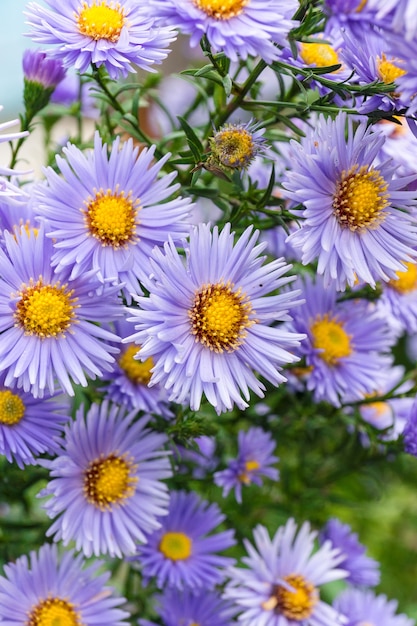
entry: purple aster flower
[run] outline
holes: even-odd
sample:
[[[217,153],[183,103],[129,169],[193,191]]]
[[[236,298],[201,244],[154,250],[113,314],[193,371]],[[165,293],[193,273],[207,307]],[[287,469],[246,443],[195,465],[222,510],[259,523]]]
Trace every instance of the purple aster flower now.
[[[155,24],[155,20],[149,17],[147,7],[128,0],[121,0],[115,4],[112,0],[72,0],[64,3],[59,0],[46,0],[46,4],[51,8],[45,8],[35,2],[30,2],[25,13],[30,27],[29,35],[33,41],[43,44],[50,44],[58,46],[47,53],[63,61],[64,67],[72,67],[82,73],[86,72],[92,63],[97,67],[104,66],[112,80],[127,76],[128,72],[136,72],[135,66],[148,71],[153,71],[152,65],[160,63],[166,58],[168,53],[166,49],[176,37],[171,28]]]
[[[230,491],[234,489],[236,499],[240,504],[242,500],[242,485],[246,485],[255,484],[259,486],[262,485],[262,477],[264,476],[276,481],[279,477],[279,473],[277,469],[270,466],[277,462],[279,458],[273,455],[276,444],[270,433],[268,433],[257,427],[252,427],[246,432],[240,430],[238,434],[238,454],[237,458],[231,461],[226,469],[215,473],[214,476],[214,482],[223,488],[223,496],[227,496]]]
[[[416,263],[405,262],[404,264],[406,269],[396,273],[395,279],[391,279],[388,283],[382,283],[383,289],[381,296],[378,300],[378,306],[396,333],[400,335],[406,332],[412,334],[417,332],[417,267]]]
[[[198,410],[203,394],[219,413],[232,408],[235,403],[241,408],[246,408],[250,389],[262,398],[265,389],[253,370],[276,385],[286,380],[280,372],[282,365],[297,360],[291,351],[304,336],[287,332],[271,323],[290,319],[286,311],[297,303],[294,299],[299,293],[291,291],[278,295],[267,295],[292,281],[294,277],[282,277],[289,268],[282,258],[263,265],[265,257],[259,256],[266,244],[255,245],[259,233],[247,228],[234,246],[234,234],[230,232],[230,224],[226,225],[220,235],[216,226],[212,232],[208,225],[202,224],[192,230],[185,263],[171,240],[165,247],[164,252],[155,249],[152,260],[153,278],[147,287],[151,296],[137,298],[140,309],[127,309],[133,316],[128,320],[136,323],[137,333],[128,338],[142,346],[138,354],[139,359],[153,358],[155,363],[150,384],[162,384],[170,393],[170,400],[181,403],[189,402],[192,410]]]
[[[138,547],[137,559],[140,564],[145,581],[155,576],[158,588],[173,587],[177,589],[208,590],[224,580],[224,568],[233,564],[233,559],[216,554],[235,544],[233,530],[211,533],[226,519],[217,505],[200,499],[196,493],[177,492],[173,491],[168,515],[160,520],[162,527],[148,535],[146,544]]]
[[[402,73],[397,76],[395,80],[399,97],[402,104],[406,107],[408,116],[415,115],[417,111],[417,104],[415,95],[417,90],[417,41],[416,37],[407,42],[404,37],[394,33],[387,33],[386,40],[390,54],[395,58],[401,59],[401,65]]]
[[[51,168],[47,168],[45,174],[48,185],[39,186],[37,197],[40,216],[47,219],[49,226],[48,236],[54,241],[55,252],[53,262],[58,272],[69,267],[71,279],[93,269],[100,279],[123,282],[126,295],[139,292],[138,279],[145,279],[149,271],[149,257],[153,248],[167,240],[169,236],[178,239],[187,235],[189,228],[184,222],[191,207],[189,198],[178,198],[166,201],[179,188],[178,184],[171,185],[175,172],[156,178],[171,154],[165,155],[161,160],[154,163],[154,146],[149,149],[145,148],[139,154],[131,139],[121,146],[119,136],[111,146],[110,156],[98,133],[96,132],[94,150],[84,153],[71,143],[64,149],[65,159],[57,157],[57,164],[63,176],[59,175]]]
[[[347,282],[352,287],[358,279],[375,287],[376,280],[389,280],[395,277],[395,272],[404,270],[403,262],[411,262],[416,255],[417,237],[417,224],[415,192],[405,190],[407,185],[414,177],[394,177],[395,166],[388,162],[377,164],[375,160],[385,140],[385,136],[379,129],[373,130],[362,120],[355,129],[351,118],[347,119],[345,113],[339,113],[334,121],[320,116],[316,127],[307,131],[307,136],[299,142],[292,141],[292,169],[288,171],[283,182],[283,195],[305,206],[300,212],[301,228],[288,238],[291,243],[302,250],[302,263],[307,264],[318,260],[317,274],[323,275],[327,286],[334,279],[338,290],[344,290]]]
[[[302,294],[305,299],[305,304],[295,310],[291,329],[306,333],[306,339],[300,346],[299,355],[305,358],[307,387],[313,393],[315,401],[323,400],[340,407],[340,400],[345,402],[361,400],[367,395],[377,392],[386,381],[386,373],[392,362],[390,353],[394,339],[391,330],[374,305],[364,300],[353,300],[337,303],[336,299],[337,293],[334,286],[324,287],[323,280],[306,277],[300,284],[303,289]]]
[[[236,623],[233,618],[237,610],[227,601],[221,598],[217,591],[210,591],[204,590],[196,593],[192,590],[186,589],[180,592],[176,589],[167,588],[160,596],[157,596],[157,611],[163,622],[164,626],[176,626],[180,625],[189,626],[232,626]],[[140,626],[157,626],[146,620],[139,620]]]
[[[402,614],[395,614],[399,603],[395,600],[388,600],[385,595],[375,595],[372,590],[347,589],[338,596],[334,603],[334,607],[339,611],[345,615],[347,619],[346,626],[374,625],[381,626],[414,626],[415,621]]]
[[[54,89],[64,79],[66,72],[59,60],[47,57],[46,53],[39,50],[26,49],[23,54],[23,70],[25,80],[31,82],[40,84],[45,89]]]
[[[417,33],[417,6],[413,0],[372,0],[373,5],[377,7],[377,11],[376,18],[380,21],[385,20],[388,27],[397,33],[407,42],[413,41]]]
[[[220,2],[216,0],[151,0],[151,9],[162,23],[173,25],[183,33],[190,36],[190,45],[194,48],[205,34],[214,52],[222,52],[233,61],[237,61],[239,57],[245,59],[249,56],[260,56],[269,63],[278,58],[281,52],[275,44],[284,47],[288,44],[287,37],[290,30],[298,24],[290,19],[299,7],[295,0],[234,0],[227,2]]]
[[[238,623],[244,626],[252,626],[256,624],[267,626],[292,626],[301,625],[334,626],[344,624],[346,620],[339,612],[320,599],[319,587],[324,584],[345,577],[347,573],[338,567],[344,556],[327,541],[315,552],[315,539],[318,533],[310,530],[310,526],[306,521],[297,532],[297,526],[292,518],[285,525],[279,528],[272,540],[264,526],[258,525],[254,531],[255,547],[245,540],[248,556],[242,559],[247,568],[229,568],[230,581],[225,590],[224,597],[233,600],[241,612]]]
[[[258,128],[257,124],[251,120],[244,124],[226,124],[217,130],[210,139],[210,145],[211,151],[209,157],[206,162],[206,167],[209,169],[216,166],[225,171],[231,173],[235,170],[245,171],[253,161],[257,155],[265,151],[266,147],[266,141],[262,136],[266,128]]]
[[[36,457],[44,453],[55,454],[59,449],[59,440],[63,430],[63,424],[70,419],[69,410],[69,404],[62,396],[42,399],[36,399],[30,394],[14,389],[10,389],[4,386],[4,373],[0,378],[0,454],[4,455],[9,462],[15,461],[22,470],[24,465],[37,463]]]
[[[161,480],[170,477],[171,471],[166,451],[161,449],[166,440],[165,435],[153,432],[146,427],[150,417],[144,417],[136,421],[136,410],[126,414],[125,410],[105,401],[100,405],[93,404],[85,416],[83,406],[78,410],[75,421],[66,426],[62,450],[57,458],[43,463],[50,471],[51,480],[39,496],[51,496],[43,506],[51,518],[56,519],[46,534],[66,545],[74,539],[77,550],[82,550],[86,556],[105,554],[121,557],[126,554],[133,554],[136,549],[136,541],[146,541],[146,534],[162,526],[157,518],[167,514],[168,502],[167,486]]]
[[[410,413],[406,424],[403,431],[404,441],[404,450],[408,453],[414,456],[417,456],[417,399],[415,399],[412,405]]]
[[[101,286],[93,276],[82,276],[71,282],[60,281],[51,268],[52,242],[45,237],[43,228],[36,232],[22,228],[20,232],[4,232],[5,250],[0,249],[1,276],[0,284],[0,371],[5,373],[5,386],[22,388],[37,397],[42,396],[47,388],[52,395],[58,380],[58,386],[70,395],[74,395],[73,383],[88,386],[86,374],[93,379],[112,367],[114,360],[113,354],[120,351],[106,341],[118,342],[118,336],[98,325],[120,316],[121,310],[117,297],[117,287]]]
[[[334,548],[338,548],[344,556],[344,560],[338,565],[349,573],[346,581],[353,585],[372,587],[378,585],[380,579],[379,566],[378,562],[365,554],[366,549],[359,541],[356,533],[353,533],[349,525],[344,524],[337,519],[331,518],[327,523],[319,537],[321,545],[326,541],[330,541]]]
[[[151,378],[151,370],[153,366],[153,361],[151,357],[142,362],[134,358],[138,351],[138,345],[131,343],[123,347],[117,357],[112,372],[103,374],[102,379],[108,385],[100,389],[112,402],[126,406],[128,410],[137,410],[159,415],[167,419],[173,417],[173,412],[169,409],[166,389],[158,385],[149,388],[149,382]],[[114,325],[117,335],[123,339],[132,332],[132,324],[123,319],[115,321]]]
[[[85,565],[81,555],[74,555],[73,551],[66,551],[59,559],[57,546],[45,544],[37,552],[32,551],[29,556],[22,556],[14,563],[10,563],[4,566],[4,576],[0,576],[0,611],[2,623],[14,626],[65,624],[89,626],[127,626],[129,614],[119,608],[125,599],[113,594],[113,589],[105,585],[111,573],[95,574],[102,563],[97,561],[91,565]]]

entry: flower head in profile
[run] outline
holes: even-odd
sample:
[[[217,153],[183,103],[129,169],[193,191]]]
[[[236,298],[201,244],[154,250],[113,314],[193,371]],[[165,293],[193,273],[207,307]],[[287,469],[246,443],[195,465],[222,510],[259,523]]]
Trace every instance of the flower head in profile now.
[[[187,588],[182,591],[172,588],[166,588],[163,593],[156,598],[157,602],[156,611],[161,618],[164,626],[192,625],[205,626],[231,626],[236,623],[233,618],[236,612],[236,610],[229,601],[222,599],[217,590],[213,590],[209,591],[205,590],[196,592]],[[145,620],[139,620],[140,626],[158,626],[146,620]]]
[[[417,225],[415,192],[406,190],[406,186],[414,177],[394,177],[395,167],[390,162],[378,163],[376,158],[386,138],[381,131],[368,128],[365,121],[361,121],[354,128],[352,120],[343,113],[339,113],[335,120],[319,117],[316,127],[307,131],[307,135],[300,143],[292,142],[292,162],[283,182],[283,195],[305,206],[300,212],[301,228],[288,238],[291,243],[302,250],[302,263],[307,264],[317,261],[317,273],[323,275],[327,286],[333,279],[339,290],[345,290],[346,284],[353,286],[358,279],[375,287],[376,281],[395,279],[395,272],[404,270],[404,262],[412,262],[416,255],[417,237]]]
[[[272,540],[264,526],[258,525],[254,531],[255,547],[245,540],[248,556],[242,559],[247,568],[229,567],[230,581],[225,590],[224,597],[232,600],[240,611],[239,622],[243,626],[253,626],[253,624],[264,624],[268,626],[305,626],[310,623],[325,626],[343,625],[346,621],[339,612],[320,599],[320,585],[345,577],[346,572],[338,567],[343,558],[339,551],[331,546],[330,542],[326,542],[315,552],[315,540],[317,533],[311,530],[309,524],[305,523],[298,529],[292,518],[285,525],[279,528]]]
[[[42,227],[38,230],[21,228],[13,233],[4,232],[5,249],[0,249],[1,276],[0,284],[0,372],[5,373],[5,386],[16,386],[40,398],[47,389],[53,395],[56,385],[70,395],[74,395],[73,383],[88,386],[87,376],[93,379],[111,369],[115,354],[120,350],[109,342],[118,342],[119,337],[99,324],[108,322],[120,315],[120,304],[117,298],[117,287],[101,286],[94,275],[79,276],[75,281],[60,280],[51,268],[52,241],[46,238]]]
[[[66,72],[62,64],[58,59],[48,58],[45,52],[38,50],[26,49],[23,54],[24,90],[23,96],[25,108],[26,125],[30,122],[36,114],[42,110],[47,105],[56,86],[64,79]]]
[[[327,523],[320,535],[320,543],[330,541],[334,548],[338,548],[344,556],[344,560],[340,562],[340,567],[348,572],[348,576],[345,580],[353,585],[370,587],[378,585],[380,579],[379,566],[378,562],[365,554],[366,549],[359,541],[356,533],[353,533],[349,525],[341,522],[337,518],[332,518]]]
[[[238,434],[238,454],[237,458],[231,461],[226,469],[215,473],[214,478],[215,483],[223,488],[223,496],[226,496],[234,488],[236,500],[240,503],[242,499],[242,486],[247,486],[251,484],[262,485],[262,477],[266,477],[272,480],[278,480],[279,474],[278,470],[273,466],[279,459],[274,455],[275,443],[270,434],[257,427],[252,427],[246,432],[240,430]]]
[[[140,348],[135,344],[131,343],[121,347],[112,371],[103,373],[102,379],[107,385],[100,389],[110,401],[126,406],[129,411],[134,409],[148,413],[156,414],[167,419],[174,415],[169,407],[166,390],[161,385],[149,386],[153,361],[150,356],[144,363],[135,358]],[[117,335],[123,339],[132,332],[132,324],[123,319],[115,321],[114,326]]]
[[[183,33],[190,36],[190,46],[197,46],[204,34],[214,52],[223,52],[233,61],[237,61],[239,57],[245,59],[249,56],[260,56],[269,63],[278,58],[280,53],[279,49],[275,44],[284,47],[288,45],[287,38],[289,31],[298,24],[291,19],[299,7],[295,0],[226,0],[151,0],[151,9],[162,23],[173,25]]]
[[[292,281],[293,277],[282,277],[290,267],[281,259],[265,264],[261,253],[266,244],[256,245],[258,234],[250,228],[246,229],[235,245],[229,224],[219,233],[216,226],[211,232],[209,225],[201,224],[191,232],[185,263],[171,240],[165,245],[164,252],[155,249],[152,261],[152,279],[147,286],[150,296],[137,298],[140,309],[127,309],[138,332],[127,339],[136,341],[141,347],[138,354],[140,361],[152,357],[155,363],[150,384],[161,384],[170,392],[170,400],[181,403],[189,402],[192,410],[198,410],[203,394],[219,413],[231,409],[235,403],[241,408],[246,408],[250,389],[262,398],[265,388],[254,372],[258,373],[276,386],[287,379],[280,373],[282,365],[297,360],[292,351],[304,336],[287,332],[272,323],[290,319],[287,310],[295,305],[298,292],[289,291],[278,295],[267,295]]]
[[[31,30],[28,34],[33,41],[43,44],[50,44],[57,47],[48,51],[49,55],[62,60],[65,67],[71,67],[84,74],[92,63],[96,67],[104,66],[111,78],[116,79],[127,76],[128,72],[136,72],[135,66],[152,72],[152,65],[160,63],[165,59],[168,53],[166,49],[175,38],[172,29],[162,26],[155,27],[154,20],[148,16],[145,8],[129,0],[121,0],[117,2],[110,0],[73,0],[70,4],[59,0],[46,0],[48,9],[35,2],[29,2],[25,13]]]
[[[37,198],[39,215],[49,223],[48,235],[54,242],[55,253],[53,259],[57,272],[68,269],[71,279],[92,270],[104,281],[123,282],[126,295],[139,292],[138,279],[146,278],[149,267],[149,257],[154,246],[163,244],[170,236],[176,240],[187,235],[189,228],[185,223],[190,207],[190,201],[186,197],[167,200],[180,186],[172,183],[175,173],[157,177],[170,155],[165,155],[161,160],[154,162],[154,146],[149,149],[145,148],[139,154],[131,139],[121,145],[119,137],[114,140],[108,156],[108,145],[103,145],[100,136],[96,132],[93,150],[85,153],[70,143],[64,150],[65,159],[57,156],[57,163],[63,177],[50,168],[45,171],[47,185],[38,186]]]
[[[64,552],[59,558],[57,546],[45,544],[37,552],[32,551],[29,556],[23,556],[4,566],[4,576],[0,576],[0,614],[3,621],[11,626],[81,625],[86,626],[127,626],[128,613],[119,608],[125,599],[114,595],[112,588],[105,585],[111,573],[96,574],[100,562],[86,566],[81,555],[74,555],[73,551]]]
[[[346,626],[374,625],[381,626],[414,626],[415,620],[408,618],[405,614],[396,614],[398,603],[396,600],[390,600],[384,595],[376,595],[372,590],[347,589],[340,594],[334,602],[333,606],[347,617]]]
[[[216,166],[225,171],[231,173],[235,170],[246,170],[253,161],[256,156],[265,150],[265,140],[261,137],[266,129],[257,129],[256,125],[251,122],[244,124],[226,124],[216,131],[210,139],[211,152],[206,164],[208,169]]]
[[[392,364],[390,352],[394,339],[390,327],[372,304],[365,300],[357,299],[341,302],[336,301],[337,294],[334,284],[326,289],[320,276],[315,282],[311,277],[306,277],[298,283],[301,287],[305,303],[294,311],[294,318],[291,328],[306,335],[306,340],[302,342],[298,354],[305,359],[305,375],[307,388],[312,391],[315,401],[326,401],[338,407],[341,401],[346,402],[360,400],[378,391],[386,382],[386,375]]]
[[[44,453],[55,454],[59,449],[59,440],[64,428],[63,424],[70,419],[70,409],[69,404],[62,396],[39,399],[34,398],[32,394],[15,389],[10,389],[4,386],[4,373],[0,378],[0,454],[5,456],[9,462],[15,461],[21,469],[25,465],[37,463],[37,457]]]
[[[74,539],[77,550],[82,550],[86,556],[105,554],[121,557],[135,552],[137,541],[145,541],[145,534],[160,527],[159,517],[167,514],[168,502],[167,486],[161,481],[172,474],[166,452],[162,448],[166,439],[164,435],[148,430],[146,426],[149,419],[145,417],[135,421],[136,410],[126,414],[125,410],[105,401],[100,407],[94,403],[85,415],[83,406],[78,410],[75,421],[67,425],[61,451],[55,459],[43,463],[50,470],[51,480],[40,496],[50,496],[44,506],[48,514],[54,521],[46,534],[66,545]]]
[[[234,534],[232,530],[213,532],[225,519],[218,506],[203,500],[194,492],[172,491],[168,516],[160,519],[161,527],[146,537],[146,543],[138,547],[137,559],[140,564],[142,573],[146,580],[155,577],[158,588],[174,587],[178,590],[189,588],[195,592],[203,589],[208,590],[224,580],[224,569],[232,564],[233,559],[216,554],[234,545]]]

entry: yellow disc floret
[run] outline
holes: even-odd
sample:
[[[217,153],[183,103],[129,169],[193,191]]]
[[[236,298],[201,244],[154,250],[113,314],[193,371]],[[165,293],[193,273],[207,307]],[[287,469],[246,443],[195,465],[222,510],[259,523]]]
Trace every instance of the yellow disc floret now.
[[[398,78],[406,74],[406,70],[405,70],[394,63],[394,60],[387,60],[386,55],[383,53],[381,58],[377,57],[377,69],[379,77],[383,83],[388,84],[395,83]]]
[[[114,248],[118,248],[129,244],[136,240],[137,215],[139,207],[139,200],[133,201],[130,192],[126,197],[124,192],[113,191],[109,189],[105,192],[102,190],[96,192],[95,197],[90,199],[86,203],[85,220],[89,234],[99,240],[103,246],[110,246]]]
[[[366,166],[354,166],[348,171],[343,171],[337,184],[333,198],[333,212],[340,225],[354,231],[360,229],[373,228],[379,225],[385,217],[384,210],[389,204],[388,185],[378,170],[370,169]]]
[[[111,508],[114,505],[119,504],[134,494],[135,488],[138,478],[133,475],[136,468],[129,460],[122,456],[112,455],[92,461],[84,474],[84,491],[86,499],[97,507],[103,510]]]
[[[244,470],[239,474],[238,478],[241,483],[248,485],[251,483],[251,473],[252,473],[260,468],[260,463],[255,460],[247,460],[244,465]]]
[[[229,284],[218,283],[206,285],[195,294],[193,305],[188,312],[191,322],[192,333],[196,341],[201,343],[206,347],[216,352],[233,351],[240,346],[246,334],[246,329],[257,321],[248,319],[252,311],[251,303],[238,291],[234,292]]]
[[[394,289],[400,293],[403,294],[409,293],[417,289],[417,266],[415,263],[405,262],[404,261],[404,265],[408,268],[404,271],[400,271],[396,272],[397,279],[393,279],[389,281],[389,285]]]
[[[118,362],[120,367],[128,378],[134,383],[140,385],[148,385],[152,375],[151,370],[154,365],[153,360],[151,357],[142,362],[134,358],[140,347],[136,345],[130,345],[121,355]]]
[[[269,599],[262,604],[263,610],[270,610],[282,615],[289,620],[300,621],[307,620],[311,616],[319,598],[316,588],[301,575],[291,574],[282,578],[289,586],[278,585],[275,587],[273,593]]]
[[[206,13],[210,17],[219,20],[227,20],[232,18],[241,14],[244,8],[248,3],[249,0],[192,0],[194,5]]]
[[[42,601],[31,610],[28,621],[26,623],[27,626],[83,626],[78,612],[77,612],[72,604],[63,599],[57,598],[49,598]]]
[[[258,149],[253,139],[253,134],[243,127],[236,125],[227,125],[214,134],[210,142],[213,162],[227,168],[239,169],[246,168],[256,156]]]
[[[7,389],[5,389],[0,391],[0,424],[9,425],[13,425],[19,423],[25,414],[25,405],[21,398]]]
[[[192,553],[192,539],[182,532],[166,532],[162,537],[159,545],[159,549],[164,555],[167,558],[174,561],[180,561],[188,559]]]
[[[300,56],[306,64],[318,67],[324,67],[336,65],[340,63],[338,55],[331,45],[324,43],[313,43],[305,42],[300,44]]]
[[[336,365],[340,359],[347,357],[352,353],[351,338],[345,331],[342,323],[335,318],[327,315],[317,317],[311,325],[310,330],[311,330],[313,347],[320,350],[318,356],[331,366]]]
[[[95,40],[99,40],[104,39],[116,43],[119,39],[122,29],[126,22],[124,10],[119,3],[116,4],[103,0],[100,2],[94,2],[91,6],[86,2],[82,2],[82,6],[76,16],[76,20],[79,32],[83,35]]]
[[[66,285],[61,285],[57,283],[53,285],[43,283],[41,277],[36,284],[25,285],[19,293],[20,298],[16,305],[14,317],[17,325],[23,328],[27,335],[36,335],[41,338],[55,337],[63,335],[75,321],[75,311],[77,298],[73,298],[73,290],[69,290]]]

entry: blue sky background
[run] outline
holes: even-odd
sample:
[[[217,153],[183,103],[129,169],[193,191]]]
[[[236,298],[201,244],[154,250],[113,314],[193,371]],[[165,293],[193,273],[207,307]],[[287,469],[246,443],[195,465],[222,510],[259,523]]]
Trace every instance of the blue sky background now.
[[[5,108],[0,113],[0,121],[16,118],[22,110],[23,73],[22,68],[22,55],[24,50],[29,47],[36,47],[29,38],[22,35],[28,28],[25,24],[25,18],[23,12],[28,0],[0,0],[0,104]]]

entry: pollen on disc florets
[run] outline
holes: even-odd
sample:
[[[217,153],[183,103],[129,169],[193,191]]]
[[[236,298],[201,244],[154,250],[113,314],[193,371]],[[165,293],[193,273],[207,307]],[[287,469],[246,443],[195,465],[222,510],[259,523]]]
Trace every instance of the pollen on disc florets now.
[[[246,329],[256,323],[256,319],[250,319],[250,315],[253,313],[251,303],[239,290],[234,291],[231,284],[218,283],[206,285],[195,294],[193,304],[188,313],[191,323],[191,331],[197,341],[214,352],[233,351],[241,345],[246,335]]]
[[[228,20],[241,14],[245,6],[248,4],[249,0],[192,0],[194,5],[206,13],[208,17],[218,20]]]
[[[11,426],[19,423],[24,416],[26,410],[25,405],[20,396],[7,389],[0,390],[0,424]]]
[[[352,353],[351,336],[345,331],[343,323],[336,318],[326,315],[319,315],[314,320],[310,327],[312,338],[313,347],[319,350],[318,356],[329,365],[334,366],[342,359],[348,357]]]
[[[300,45],[300,55],[302,59],[306,64],[318,67],[325,67],[340,64],[339,56],[331,45],[323,42],[302,42]]]
[[[124,10],[119,3],[108,2],[101,0],[101,2],[95,2],[90,5],[86,2],[82,2],[82,6],[76,16],[77,25],[80,33],[95,40],[99,40],[103,39],[115,43],[118,41],[122,30],[126,22]]]
[[[299,621],[303,621],[309,618],[312,614],[313,610],[319,599],[318,590],[301,575],[291,574],[282,578],[288,585],[276,585],[270,598],[262,604],[262,608],[281,614],[289,620]]]
[[[124,372],[128,379],[135,384],[142,385],[148,385],[152,376],[151,371],[154,365],[153,359],[150,357],[143,362],[134,358],[140,347],[134,344],[129,346],[122,353],[118,360],[118,363],[120,367]]]
[[[192,539],[182,532],[165,532],[162,537],[159,545],[159,549],[164,555],[167,558],[174,561],[182,561],[188,559],[192,553]]]
[[[255,138],[254,134],[250,129],[243,125],[226,124],[216,132],[210,140],[211,153],[207,162],[209,166],[218,166],[226,171],[241,170],[247,168],[259,152],[263,146],[263,141],[259,137]]]
[[[101,189],[95,192],[95,196],[89,199],[85,202],[86,208],[83,212],[85,216],[85,221],[89,234],[97,239],[104,246],[110,246],[116,249],[137,241],[136,231],[137,221],[137,216],[139,208],[139,200],[133,200],[131,192],[125,195],[124,191],[119,192],[117,188],[115,191],[109,189],[105,190]]]
[[[389,204],[388,184],[377,169],[371,169],[367,166],[359,166],[355,165],[347,171],[343,171],[337,183],[333,197],[333,213],[341,226],[353,231],[376,227],[385,219],[384,210]]]
[[[27,335],[36,335],[41,338],[45,338],[63,336],[76,320],[75,313],[77,298],[73,296],[74,290],[70,290],[67,285],[62,285],[58,282],[52,285],[43,282],[41,277],[35,284],[32,280],[28,286],[24,285],[18,294],[19,298],[14,314],[15,324],[23,329]]]
[[[79,613],[75,610],[74,605],[64,599],[51,597],[43,600],[31,610],[27,623],[26,621],[27,626],[50,626],[54,625],[61,626],[83,626]]]
[[[138,478],[133,475],[136,468],[128,458],[114,454],[109,456],[97,459],[91,462],[84,474],[84,493],[87,501],[102,510],[110,509],[115,505],[121,504],[125,500],[133,495]]]

